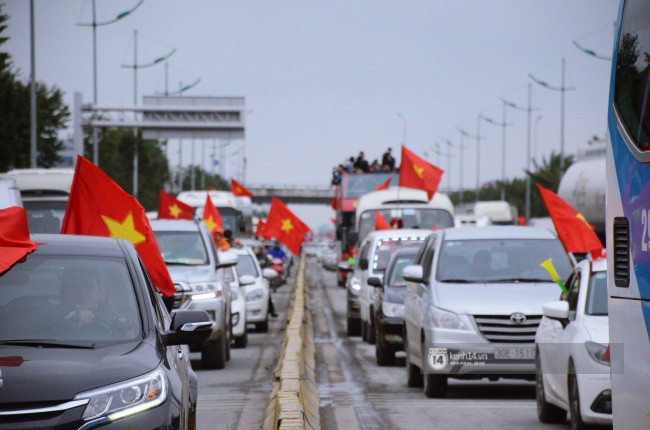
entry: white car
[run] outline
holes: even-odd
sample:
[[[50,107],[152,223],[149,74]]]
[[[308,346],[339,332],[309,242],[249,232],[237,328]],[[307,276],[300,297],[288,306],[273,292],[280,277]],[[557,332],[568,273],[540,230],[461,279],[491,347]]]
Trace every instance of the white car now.
[[[240,290],[243,292],[246,302],[246,309],[247,313],[246,318],[247,323],[254,323],[258,331],[264,332],[268,332],[270,291],[269,284],[269,280],[277,276],[276,272],[272,269],[266,268],[262,270],[257,259],[251,248],[245,247],[243,248],[234,250],[238,258],[238,262],[236,268],[239,279]]]
[[[215,330],[207,343],[201,346],[201,360],[203,368],[224,368],[230,356],[231,332],[231,323],[230,310],[231,292],[229,286],[217,272],[221,269],[234,266],[237,262],[236,255],[231,252],[218,253],[212,236],[204,223],[196,220],[156,220],[150,222],[163,258],[176,289],[174,308],[206,311],[215,323]]]
[[[359,294],[359,307],[361,323],[361,331],[362,339],[373,345],[376,341],[376,331],[374,317],[374,307],[377,291],[376,287],[368,285],[367,279],[374,277],[382,279],[392,255],[396,250],[411,247],[419,248],[431,231],[419,229],[401,229],[399,230],[387,230],[373,231],[368,234],[360,246],[359,261],[353,276],[359,280],[360,289]]]
[[[240,287],[239,280],[235,267],[231,267],[223,270],[224,277],[231,287],[231,323],[232,337],[234,342],[234,346],[238,348],[245,348],[248,341],[248,336],[246,316],[246,303],[244,293]]]
[[[592,424],[612,424],[612,412],[610,365],[608,356],[609,334],[608,324],[606,260],[599,259],[593,262],[586,260],[581,262],[567,284],[569,292],[562,300],[544,304],[544,315],[536,335],[537,357],[537,385],[536,393],[538,417],[541,422],[548,423],[564,422],[569,411],[572,429],[586,429]]]
[[[559,240],[547,230],[516,226],[488,226],[479,228],[472,227],[454,228],[436,231],[426,239],[412,265],[403,270],[402,277],[408,282],[404,302],[405,338],[407,385],[412,387],[423,386],[426,397],[446,397],[448,379],[512,378],[533,380],[535,376],[535,335],[542,316],[542,305],[558,297],[560,290],[541,264],[551,259],[559,275],[565,280],[571,273],[570,261]]]

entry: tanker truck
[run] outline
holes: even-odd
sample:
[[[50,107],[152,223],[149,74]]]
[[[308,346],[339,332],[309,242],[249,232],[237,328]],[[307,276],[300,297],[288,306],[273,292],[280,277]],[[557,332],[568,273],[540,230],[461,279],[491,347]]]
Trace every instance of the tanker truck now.
[[[606,140],[595,139],[590,141],[588,147],[578,150],[575,161],[564,174],[559,186],[558,195],[584,216],[587,221],[594,225],[597,234],[603,243],[605,243],[605,203],[606,181],[606,160],[605,156],[606,146]]]

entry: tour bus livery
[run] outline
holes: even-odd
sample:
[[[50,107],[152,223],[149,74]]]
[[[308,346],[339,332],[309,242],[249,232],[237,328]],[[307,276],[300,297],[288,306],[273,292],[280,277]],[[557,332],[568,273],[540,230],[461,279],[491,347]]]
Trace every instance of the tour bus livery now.
[[[650,233],[649,228],[650,190],[650,100],[650,69],[647,58],[650,47],[650,3],[646,0],[623,0],[620,5],[616,40],[612,65],[608,118],[610,142],[607,149],[607,191],[606,204],[608,280],[611,372],[613,400],[613,426],[620,429],[648,428],[650,424],[648,401],[650,397],[650,385],[648,381],[650,373]]]

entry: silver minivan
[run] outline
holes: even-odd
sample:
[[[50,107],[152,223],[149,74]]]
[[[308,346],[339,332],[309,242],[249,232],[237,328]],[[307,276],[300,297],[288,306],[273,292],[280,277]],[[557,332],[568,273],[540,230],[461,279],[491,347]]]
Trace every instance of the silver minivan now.
[[[411,266],[404,268],[403,278],[408,282],[404,307],[407,386],[423,386],[426,397],[446,397],[448,378],[476,379],[488,376],[492,380],[503,377],[535,379],[535,334],[542,317],[542,307],[546,303],[557,299],[561,291],[544,268],[550,260],[562,279],[566,279],[572,270],[570,262],[559,240],[549,231],[529,227],[490,226],[479,228],[457,228],[438,231],[428,237]]]

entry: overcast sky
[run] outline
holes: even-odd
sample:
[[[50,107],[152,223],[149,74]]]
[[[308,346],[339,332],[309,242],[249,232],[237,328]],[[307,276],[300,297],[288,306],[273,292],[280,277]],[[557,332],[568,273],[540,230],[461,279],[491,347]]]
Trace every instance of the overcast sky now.
[[[98,28],[99,104],[131,106],[133,95],[132,73],[119,65],[132,60],[132,35],[135,28],[142,36],[139,45],[141,62],[161,55],[174,46],[178,51],[170,61],[171,87],[200,78],[202,82],[187,95],[243,95],[251,112],[247,123],[248,183],[327,185],[332,166],[363,148],[371,159],[380,157],[386,146],[400,147],[404,126],[398,112],[407,120],[406,146],[437,163],[430,146],[445,137],[458,141],[457,125],[475,134],[477,112],[501,120],[500,95],[524,105],[529,72],[552,84],[560,84],[560,58],[567,57],[567,84],[576,87],[566,97],[566,147],[571,154],[593,135],[605,135],[610,63],[587,56],[572,45],[573,39],[601,54],[610,55],[618,2],[610,0],[524,0],[368,1],[333,0],[313,2],[285,1],[148,0],[131,16],[113,25]],[[91,29],[74,25],[90,19],[90,0],[36,0],[36,78],[63,88],[70,103],[74,91],[82,92],[86,101],[92,101],[92,56]],[[559,149],[560,94],[534,86],[534,104],[541,109],[532,115],[535,123],[538,115],[537,156]],[[7,47],[24,78],[29,73],[29,1],[12,0],[3,8],[10,16]],[[509,112],[507,175],[520,175],[525,162],[526,123],[524,112]],[[501,129],[483,122],[481,182],[501,177]],[[164,67],[143,70],[139,76],[141,95],[164,90]],[[108,19],[135,4],[137,0],[96,0],[98,20]],[[475,185],[476,147],[471,144],[465,154],[464,185]],[[459,186],[458,152],[450,165],[452,186]],[[177,163],[177,142],[172,142],[172,163]],[[235,174],[234,159],[228,163],[228,174]],[[440,167],[448,168],[445,158]]]

